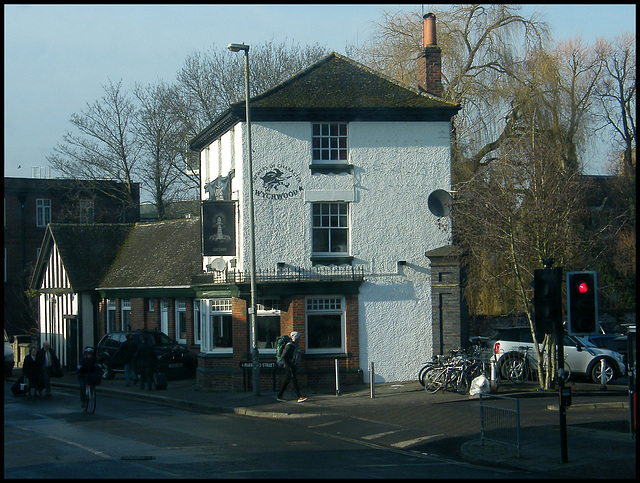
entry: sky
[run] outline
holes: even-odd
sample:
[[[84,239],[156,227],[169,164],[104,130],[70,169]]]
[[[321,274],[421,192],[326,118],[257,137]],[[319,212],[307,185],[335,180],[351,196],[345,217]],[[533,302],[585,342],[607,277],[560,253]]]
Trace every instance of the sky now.
[[[32,177],[32,167],[48,166],[47,158],[71,128],[69,119],[103,96],[103,85],[122,80],[124,88],[131,88],[136,83],[146,85],[161,80],[172,82],[188,56],[214,47],[221,49],[232,43],[261,45],[268,41],[320,45],[344,55],[346,45],[362,42],[372,32],[372,23],[381,20],[383,12],[410,11],[427,14],[427,4],[294,4],[132,5],[10,5],[4,4],[4,173],[6,177]],[[570,39],[580,34],[586,43],[593,43],[598,36],[612,39],[621,32],[635,32],[636,4],[579,5],[551,4],[527,4],[520,13],[526,17],[536,10],[550,23],[555,40]],[[604,174],[603,164],[595,160],[587,169],[593,174]],[[60,174],[51,169],[51,178]]]

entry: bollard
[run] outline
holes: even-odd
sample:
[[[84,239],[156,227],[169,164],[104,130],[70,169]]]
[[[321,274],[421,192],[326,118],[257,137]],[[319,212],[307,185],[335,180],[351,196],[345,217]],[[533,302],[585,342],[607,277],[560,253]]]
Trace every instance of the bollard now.
[[[492,357],[490,361],[491,369],[491,373],[490,378],[491,376],[490,387],[491,393],[496,393],[498,389],[499,381],[499,376],[497,372],[497,366],[496,362],[495,357]]]
[[[601,385],[600,386],[600,390],[605,391],[607,390],[606,381],[606,377],[605,370],[606,364],[604,359],[600,359],[600,367],[601,371],[600,380]]]
[[[341,396],[340,384],[339,379],[339,360],[335,358],[335,370],[336,390],[336,396]]]
[[[369,365],[369,369],[370,389],[370,398],[374,398],[375,396],[375,385],[374,380],[375,382],[374,367],[374,363],[370,361]]]

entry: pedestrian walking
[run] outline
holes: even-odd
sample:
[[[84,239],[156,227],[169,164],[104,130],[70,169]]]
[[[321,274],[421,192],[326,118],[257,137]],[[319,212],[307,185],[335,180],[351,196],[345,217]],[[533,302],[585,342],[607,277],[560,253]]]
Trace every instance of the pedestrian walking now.
[[[136,372],[140,375],[141,389],[144,389],[146,383],[148,386],[148,390],[152,390],[154,366],[156,357],[154,349],[148,338],[143,336],[141,345],[138,348],[134,357],[134,363],[136,368]]]
[[[56,355],[54,350],[51,346],[49,341],[45,341],[42,348],[38,353],[36,357],[37,362],[40,366],[45,392],[45,397],[50,397],[52,396],[50,380],[53,370],[60,370],[60,363]]]
[[[115,361],[119,358],[124,362],[125,382],[125,386],[130,386],[132,380],[135,386],[137,382],[137,377],[134,371],[134,358],[138,348],[137,342],[131,337],[131,333],[127,332],[125,335],[126,339],[121,345],[114,356]]]
[[[301,357],[301,352],[298,346],[298,342],[300,338],[300,334],[295,331],[290,334],[291,341],[287,343],[282,353],[282,359],[284,366],[285,374],[285,378],[278,394],[277,399],[279,401],[285,401],[284,397],[284,393],[289,383],[291,382],[295,393],[297,397],[297,401],[301,403],[307,400],[307,398],[302,396],[299,390],[298,384],[296,376],[297,366]]]

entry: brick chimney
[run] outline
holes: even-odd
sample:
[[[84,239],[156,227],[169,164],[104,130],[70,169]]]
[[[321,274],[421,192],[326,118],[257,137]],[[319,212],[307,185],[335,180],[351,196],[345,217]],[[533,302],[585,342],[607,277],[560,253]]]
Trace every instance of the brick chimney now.
[[[417,73],[418,89],[428,93],[439,97],[443,97],[443,88],[441,80],[441,49],[437,46],[436,37],[436,19],[434,13],[428,13],[423,16],[423,29],[422,50],[417,60]]]

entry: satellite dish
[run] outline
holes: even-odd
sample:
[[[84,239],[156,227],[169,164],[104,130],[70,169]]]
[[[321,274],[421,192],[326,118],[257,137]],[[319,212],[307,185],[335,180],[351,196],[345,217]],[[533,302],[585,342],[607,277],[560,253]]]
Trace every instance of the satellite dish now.
[[[453,199],[450,193],[446,191],[441,189],[437,189],[430,194],[428,198],[428,208],[435,216],[440,217],[448,216],[451,211],[451,206],[453,202]]]
[[[226,262],[223,258],[219,257],[215,259],[207,266],[209,267],[215,271],[216,271],[220,272],[225,270],[227,266]]]

